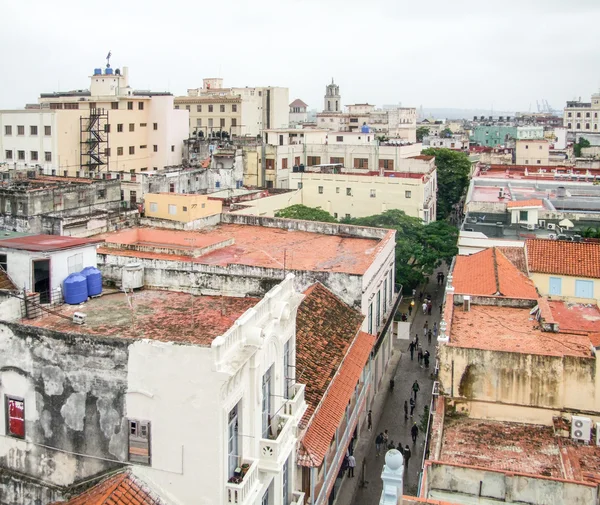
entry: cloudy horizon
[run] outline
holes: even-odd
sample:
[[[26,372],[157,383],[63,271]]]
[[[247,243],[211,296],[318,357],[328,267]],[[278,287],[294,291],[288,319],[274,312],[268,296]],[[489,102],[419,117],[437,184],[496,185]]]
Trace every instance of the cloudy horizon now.
[[[360,2],[356,0],[267,0],[259,4],[233,0],[227,4],[191,4],[177,0],[166,4],[136,0],[125,3],[109,0],[98,7],[64,0],[57,4],[35,1],[2,5],[4,28],[0,36],[5,48],[3,76],[0,86],[0,109],[22,108],[26,103],[36,103],[40,93],[87,88],[94,68],[106,66],[105,54],[112,52],[111,67],[129,66],[131,86],[137,89],[167,90],[176,95],[185,95],[188,88],[201,87],[203,77],[222,77],[226,86],[281,86],[290,88],[290,101],[300,97],[312,109],[321,109],[326,85],[334,78],[339,85],[343,104],[367,102],[380,106],[390,104],[429,108],[460,108],[511,111],[537,111],[537,101],[547,100],[554,109],[562,110],[567,100],[581,97],[585,102],[600,89],[600,69],[597,64],[600,47],[600,36],[593,22],[600,17],[600,2],[590,0],[505,1],[502,9],[472,0],[452,3],[434,0],[422,4],[387,0]]]

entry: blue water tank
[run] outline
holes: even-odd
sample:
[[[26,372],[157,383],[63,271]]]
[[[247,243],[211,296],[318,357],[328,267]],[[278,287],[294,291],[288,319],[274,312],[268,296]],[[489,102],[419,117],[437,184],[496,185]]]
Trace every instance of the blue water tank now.
[[[81,272],[81,274],[85,277],[87,281],[87,286],[88,296],[95,296],[101,294],[102,290],[102,273],[96,268],[92,266],[84,268]]]
[[[106,68],[105,70],[105,74],[108,75],[112,75],[113,73],[113,69],[111,68]]]
[[[95,68],[94,71],[94,75],[101,75],[102,73],[102,69],[100,68]]]
[[[87,281],[85,276],[81,275],[81,273],[73,273],[68,276],[63,283],[64,299],[67,304],[75,305],[86,301],[88,297]]]
[[[363,124],[362,128],[361,126],[361,133],[370,133],[370,129],[366,124]]]

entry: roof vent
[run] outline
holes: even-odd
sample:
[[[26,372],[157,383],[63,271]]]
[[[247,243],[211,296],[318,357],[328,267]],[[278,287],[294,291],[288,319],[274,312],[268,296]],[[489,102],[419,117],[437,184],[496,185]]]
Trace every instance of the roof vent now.
[[[463,298],[463,308],[464,312],[469,312],[470,310],[471,303],[471,299],[470,295],[465,295]]]

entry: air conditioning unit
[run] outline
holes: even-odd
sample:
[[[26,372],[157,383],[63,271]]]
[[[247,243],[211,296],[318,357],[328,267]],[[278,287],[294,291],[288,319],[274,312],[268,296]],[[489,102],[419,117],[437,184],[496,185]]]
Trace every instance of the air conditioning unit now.
[[[600,422],[596,422],[596,445],[599,446],[600,446]]]
[[[528,224],[527,225],[527,230],[535,230],[535,224],[530,223]]]
[[[546,221],[544,220],[539,220],[538,223],[540,228],[545,228],[546,224]]]
[[[86,318],[86,314],[81,312],[75,312],[73,315],[73,320],[72,318],[73,323],[77,324],[82,325],[85,323]]]
[[[547,229],[550,230],[556,230],[556,224],[552,223],[548,223],[547,225]]]
[[[549,234],[548,237],[550,240],[555,240],[557,239],[557,235],[555,234]]]
[[[592,423],[590,418],[577,416],[572,416],[571,421],[571,439],[583,441],[589,443],[591,436],[591,429]]]

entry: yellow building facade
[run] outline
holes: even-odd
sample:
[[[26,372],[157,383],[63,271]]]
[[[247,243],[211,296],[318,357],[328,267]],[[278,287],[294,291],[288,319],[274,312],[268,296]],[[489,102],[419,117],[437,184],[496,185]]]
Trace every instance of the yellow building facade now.
[[[144,196],[144,211],[146,217],[169,220],[187,223],[201,218],[221,213],[222,209],[222,202],[219,200],[210,200],[207,195],[167,193],[149,193]]]

